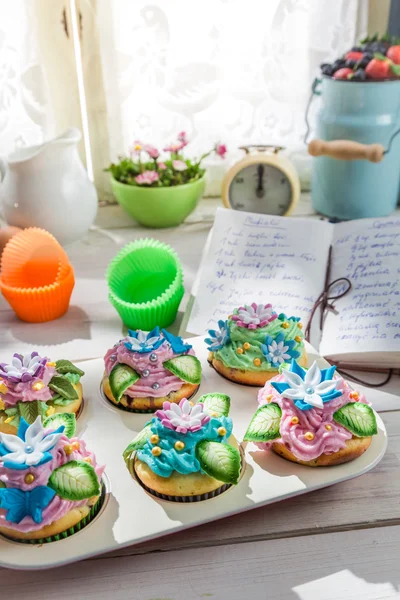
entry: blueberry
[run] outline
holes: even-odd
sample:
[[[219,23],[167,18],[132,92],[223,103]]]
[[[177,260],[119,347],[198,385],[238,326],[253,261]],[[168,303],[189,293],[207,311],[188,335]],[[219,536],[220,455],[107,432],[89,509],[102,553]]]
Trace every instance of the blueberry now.
[[[332,76],[334,72],[333,66],[329,64],[325,64],[321,66],[321,70],[322,74],[328,76]]]
[[[359,68],[354,74],[352,78],[353,81],[365,81],[366,79],[366,75],[365,71],[361,68]]]
[[[333,64],[333,67],[335,71],[343,67],[344,67],[346,60],[342,58],[339,58],[341,59],[337,59]]]
[[[363,48],[356,46],[351,48],[351,52],[360,52],[363,50],[361,49]]]
[[[367,54],[363,56],[363,57],[357,64],[358,68],[365,68],[373,58],[371,55],[367,55]]]
[[[386,55],[387,49],[387,45],[381,42],[375,42],[371,44],[370,51],[374,53],[380,53],[384,55]]]
[[[358,62],[352,59],[347,59],[345,63],[345,67],[353,69],[353,68],[356,64]]]

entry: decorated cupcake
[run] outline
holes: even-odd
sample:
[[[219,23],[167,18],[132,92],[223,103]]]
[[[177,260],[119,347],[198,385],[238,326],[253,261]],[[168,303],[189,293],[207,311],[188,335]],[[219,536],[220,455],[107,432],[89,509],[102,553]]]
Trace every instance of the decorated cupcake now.
[[[0,432],[16,434],[22,416],[29,425],[34,422],[38,416],[44,417],[61,413],[72,413],[77,414],[82,404],[82,386],[79,380],[85,373],[67,360],[59,360],[51,363],[46,357],[41,358],[36,351],[26,355],[14,354],[11,364],[0,363]]]
[[[281,365],[295,359],[302,365],[306,365],[307,361],[303,338],[302,325],[298,317],[287,317],[282,313],[278,315],[272,309],[271,304],[259,304],[253,303],[234,310],[232,315],[225,321],[219,320],[219,330],[210,330],[205,341],[208,347],[209,353],[208,361],[221,375],[235,382],[248,385],[261,386],[268,380],[278,374]]]
[[[321,370],[315,361],[309,370],[302,368],[293,360],[289,368],[283,368],[280,374],[260,390],[258,399],[260,406],[253,418],[245,435],[245,441],[255,442],[260,448],[271,449],[286,459],[305,465],[314,466],[328,466],[348,462],[358,457],[366,451],[371,443],[372,435],[377,434],[377,424],[374,411],[366,402],[365,397],[352,389],[342,378],[335,373],[336,366]]]
[[[100,508],[101,480],[104,468],[98,465],[94,455],[88,451],[84,441],[73,437],[75,430],[75,415],[66,413],[54,415],[45,420],[43,424],[39,415],[31,426],[21,416],[17,436],[0,433],[0,533],[12,539],[24,542],[39,543],[55,541],[73,534],[87,524],[97,513]]]
[[[208,394],[201,397],[196,405],[183,398],[178,405],[165,402],[162,410],[158,410],[152,419],[125,450],[124,458],[131,473],[135,474],[142,486],[151,494],[166,500],[185,502],[199,501],[216,496],[238,482],[240,474],[241,462],[236,440],[232,436],[232,420],[228,417],[230,406],[230,398],[222,394]]]
[[[190,397],[197,391],[201,378],[201,363],[195,356],[191,345],[185,343],[182,339],[156,327],[152,332],[146,333],[140,330],[128,330],[128,335],[107,352],[105,356],[105,375],[103,379],[103,389],[107,398],[121,409],[133,412],[152,412],[162,407],[164,402],[179,403],[182,398]]]

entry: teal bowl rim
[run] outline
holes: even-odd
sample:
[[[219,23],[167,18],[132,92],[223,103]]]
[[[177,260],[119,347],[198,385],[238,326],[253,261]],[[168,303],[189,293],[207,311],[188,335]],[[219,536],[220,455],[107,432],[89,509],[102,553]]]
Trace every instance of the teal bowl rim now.
[[[137,310],[146,310],[162,303],[163,304],[171,300],[178,290],[180,286],[184,289],[183,269],[177,253],[170,246],[152,238],[141,238],[124,246],[110,262],[106,272],[106,277],[109,293],[109,297],[115,299],[115,302],[127,308],[134,308]],[[151,300],[145,302],[137,303],[128,302],[120,298],[111,287],[109,281],[113,269],[117,267],[120,261],[133,251],[143,248],[155,248],[164,250],[174,259],[177,270],[174,279],[162,294]]]

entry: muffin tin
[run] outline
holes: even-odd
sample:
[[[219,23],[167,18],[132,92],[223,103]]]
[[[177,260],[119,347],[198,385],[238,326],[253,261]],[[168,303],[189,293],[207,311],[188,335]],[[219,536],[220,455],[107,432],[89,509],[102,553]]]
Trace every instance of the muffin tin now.
[[[77,436],[83,437],[101,464],[105,464],[106,498],[101,511],[89,525],[69,538],[43,545],[26,545],[10,541],[0,536],[0,566],[15,569],[44,569],[63,565],[155,538],[308,492],[356,477],[372,469],[383,457],[387,444],[386,431],[381,419],[377,415],[378,431],[367,451],[355,461],[334,467],[310,468],[291,463],[274,454],[259,450],[252,444],[241,444],[246,463],[239,483],[217,497],[200,502],[186,504],[162,500],[148,494],[133,478],[126,467],[122,455],[125,448],[151,417],[147,414],[132,414],[118,409],[105,400],[98,387],[103,374],[103,359],[97,359],[79,363],[86,375],[82,378],[85,400],[83,411],[77,423]],[[207,363],[207,351],[202,337],[197,337],[190,340],[203,366],[203,378],[196,397],[208,392],[221,392],[231,396],[231,415],[234,425],[233,434],[241,441],[257,405],[258,389],[232,383],[219,376]],[[309,365],[317,358],[321,367],[327,364],[308,345]]]

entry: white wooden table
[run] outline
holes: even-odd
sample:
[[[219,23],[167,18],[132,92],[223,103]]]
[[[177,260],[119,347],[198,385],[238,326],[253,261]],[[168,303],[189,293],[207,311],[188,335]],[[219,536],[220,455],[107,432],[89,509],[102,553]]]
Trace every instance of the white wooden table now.
[[[48,600],[73,598],[79,600],[127,600],[256,599],[331,600],[400,598],[400,410],[381,413],[390,438],[386,456],[374,470],[355,480],[216,522],[115,553],[51,571],[35,572],[16,572],[0,569],[0,600]],[[131,222],[114,207],[102,209],[98,222],[100,227],[115,227],[106,232],[94,231],[68,251],[78,277],[70,311],[64,318],[51,324],[29,325],[19,323],[4,300],[0,299],[0,360],[7,360],[12,352],[37,348],[53,357],[89,358],[101,356],[122,332],[120,320],[107,300],[104,273],[108,262],[127,241],[140,237],[153,236],[171,244],[179,254],[184,266],[186,290],[183,309],[191,288],[216,206],[215,202],[207,200],[185,225],[176,230],[150,231],[132,227]],[[310,214],[309,204],[304,200],[297,213]],[[390,391],[400,393],[397,379]]]

